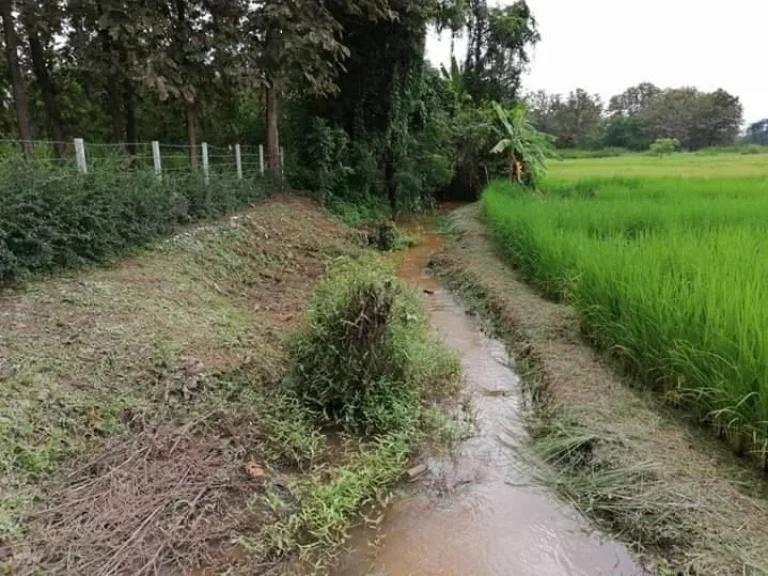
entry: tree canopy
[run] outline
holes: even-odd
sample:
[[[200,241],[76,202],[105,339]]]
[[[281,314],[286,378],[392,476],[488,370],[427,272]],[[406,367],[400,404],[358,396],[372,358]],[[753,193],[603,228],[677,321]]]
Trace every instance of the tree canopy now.
[[[743,108],[738,98],[721,89],[706,93],[692,87],[661,89],[646,81],[610,98],[607,108],[603,106],[598,96],[592,96],[579,88],[566,96],[536,92],[527,96],[537,128],[555,136],[559,147],[572,148],[620,147],[635,150],[646,150],[654,140],[669,138],[677,139],[683,148],[690,149],[732,144],[738,138],[742,121]]]

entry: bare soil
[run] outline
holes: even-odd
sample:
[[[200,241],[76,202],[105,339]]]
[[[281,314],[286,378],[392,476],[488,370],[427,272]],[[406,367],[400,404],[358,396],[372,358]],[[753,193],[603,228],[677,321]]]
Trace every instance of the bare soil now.
[[[597,352],[583,339],[575,312],[566,305],[545,300],[497,257],[481,221],[479,204],[456,210],[450,222],[452,241],[435,265],[455,291],[511,345],[520,371],[528,371],[528,383],[536,404],[530,422],[535,453],[549,456],[550,463],[542,468],[542,478],[593,521],[653,560],[660,574],[735,575],[768,573],[768,509],[765,477],[734,457],[729,451],[679,414],[670,410],[615,371],[608,356]]]
[[[358,251],[356,233],[329,220],[320,208],[308,200],[283,195],[221,221],[189,229],[116,265],[39,281],[0,294],[0,572],[65,574],[186,573],[231,562],[248,562],[247,555],[233,545],[237,537],[257,532],[266,517],[259,500],[267,485],[282,486],[289,475],[301,475],[308,464],[324,458],[321,442],[290,414],[291,407],[272,403],[268,390],[286,370],[285,333],[306,308],[314,284],[332,258]]]

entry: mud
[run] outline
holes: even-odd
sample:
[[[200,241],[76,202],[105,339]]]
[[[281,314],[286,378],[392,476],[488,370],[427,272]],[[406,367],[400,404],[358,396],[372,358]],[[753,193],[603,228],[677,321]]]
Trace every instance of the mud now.
[[[466,389],[471,394],[475,433],[449,454],[431,454],[423,459],[429,470],[388,508],[377,528],[360,528],[351,538],[349,556],[334,573],[338,576],[515,575],[631,575],[644,573],[621,544],[601,536],[576,512],[567,508],[532,482],[514,456],[516,447],[525,440],[525,430],[521,420],[521,387],[503,343],[486,337],[459,305],[427,270],[431,256],[444,247],[444,239],[430,232],[429,224],[416,231],[425,241],[398,257],[400,274],[408,283],[424,292],[433,327],[461,357]]]

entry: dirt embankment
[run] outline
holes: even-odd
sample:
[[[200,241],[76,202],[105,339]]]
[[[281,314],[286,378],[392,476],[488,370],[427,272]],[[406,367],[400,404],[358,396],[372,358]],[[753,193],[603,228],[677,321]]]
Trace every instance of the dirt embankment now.
[[[532,465],[545,461],[539,468],[541,479],[606,530],[623,539],[655,562],[659,573],[725,575],[768,574],[768,504],[765,479],[734,458],[723,446],[706,438],[706,432],[686,423],[682,415],[665,410],[656,400],[624,380],[583,340],[576,315],[568,306],[546,301],[497,258],[480,219],[480,207],[476,205],[457,210],[451,221],[452,240],[445,255],[436,264],[452,288],[511,345],[535,401],[530,423],[533,439]]]
[[[258,532],[266,517],[261,496],[268,485],[281,494],[290,479],[327,458],[329,449],[280,399],[270,396],[270,386],[281,378],[286,368],[284,332],[305,309],[314,283],[332,258],[357,251],[355,233],[328,220],[319,208],[306,200],[283,196],[218,222],[190,229],[118,265],[33,283],[23,289],[0,293],[0,565],[16,573],[118,574],[186,573],[201,567],[246,560],[241,550],[231,547],[236,537]]]

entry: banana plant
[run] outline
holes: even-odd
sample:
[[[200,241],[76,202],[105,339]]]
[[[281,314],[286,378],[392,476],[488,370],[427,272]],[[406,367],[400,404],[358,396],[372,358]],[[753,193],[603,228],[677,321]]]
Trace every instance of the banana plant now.
[[[522,104],[506,110],[494,101],[493,106],[500,123],[495,128],[501,138],[497,144],[492,148],[491,153],[498,154],[506,154],[509,159],[509,178],[523,185],[535,188],[537,180],[545,172],[547,159],[552,156],[554,137],[538,131],[529,120],[527,108]]]

